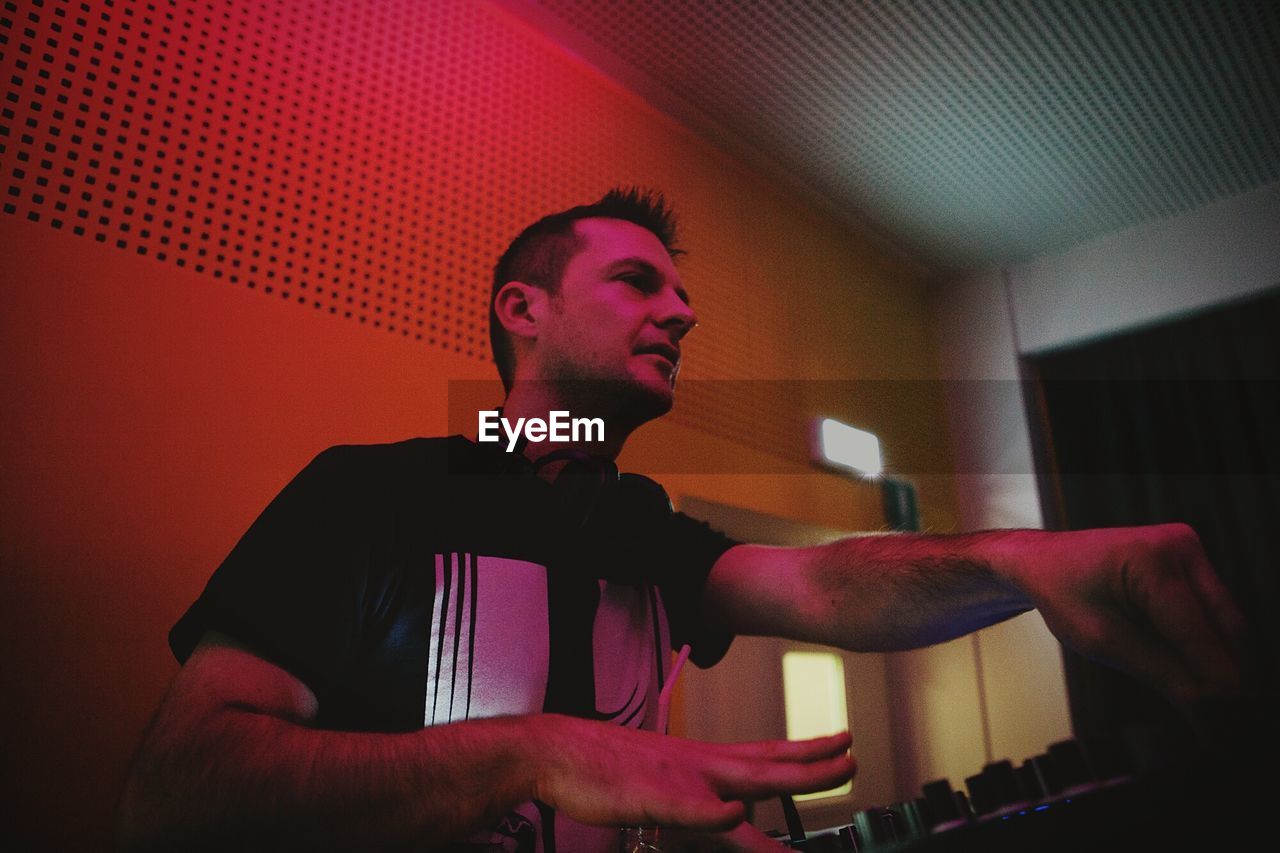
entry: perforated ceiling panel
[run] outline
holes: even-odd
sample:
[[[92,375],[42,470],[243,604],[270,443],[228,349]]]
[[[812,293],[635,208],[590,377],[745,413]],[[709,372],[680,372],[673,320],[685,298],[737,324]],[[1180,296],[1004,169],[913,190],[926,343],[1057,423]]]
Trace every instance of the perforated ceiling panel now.
[[[743,2],[739,0],[507,0],[507,4],[559,33],[595,62],[648,90],[649,97],[723,139],[741,139],[783,171],[793,172],[836,203],[947,266],[991,265],[1034,256],[1139,222],[1173,214],[1280,179],[1280,2],[1265,0],[855,0],[848,2]]]

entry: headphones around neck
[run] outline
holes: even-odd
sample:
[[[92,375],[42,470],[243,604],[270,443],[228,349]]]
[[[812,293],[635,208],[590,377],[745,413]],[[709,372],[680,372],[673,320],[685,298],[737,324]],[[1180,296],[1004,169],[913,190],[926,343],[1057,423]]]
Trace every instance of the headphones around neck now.
[[[549,484],[550,494],[548,541],[561,555],[583,570],[611,580],[634,580],[656,550],[663,550],[673,509],[669,496],[660,484],[642,475],[619,472],[612,459],[569,448],[552,451],[532,462],[522,455],[523,445],[518,445],[512,452],[498,451],[502,470],[535,479],[549,464],[564,463]]]
[[[536,477],[546,466],[563,462],[563,466],[551,482],[554,512],[558,527],[565,535],[579,537],[603,545],[628,545],[637,544],[652,536],[657,525],[667,522],[673,511],[669,497],[661,485],[644,476],[619,472],[613,460],[574,449],[560,449],[544,455],[531,464],[531,471]]]

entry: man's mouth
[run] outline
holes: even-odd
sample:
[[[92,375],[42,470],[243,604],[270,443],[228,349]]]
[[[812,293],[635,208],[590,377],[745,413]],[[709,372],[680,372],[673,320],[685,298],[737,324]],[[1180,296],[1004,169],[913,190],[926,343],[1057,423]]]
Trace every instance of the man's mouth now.
[[[675,347],[667,344],[653,344],[641,348],[637,350],[637,354],[652,354],[657,355],[668,361],[673,368],[679,364],[680,356],[679,350]]]

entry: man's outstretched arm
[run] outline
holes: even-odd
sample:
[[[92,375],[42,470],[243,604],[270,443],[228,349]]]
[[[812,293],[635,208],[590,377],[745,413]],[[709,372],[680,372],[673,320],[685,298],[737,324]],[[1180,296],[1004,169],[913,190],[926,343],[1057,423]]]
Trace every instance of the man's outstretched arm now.
[[[319,849],[432,849],[491,825],[515,805],[536,798],[583,822],[616,826],[655,823],[714,830],[732,827],[743,821],[743,800],[829,787],[853,774],[847,736],[800,743],[705,744],[555,715],[495,718],[433,727],[405,734],[335,732],[312,728],[318,707],[313,693],[292,675],[225,637],[208,634],[178,675],[141,747],[120,808],[120,845],[127,850]]]
[[[1180,701],[1239,693],[1249,664],[1244,619],[1212,569],[1194,532],[1183,524],[1052,533],[1031,529],[952,535],[891,534],[848,538],[812,548],[775,548],[745,544],[727,551],[713,567],[704,599],[714,626],[742,633],[781,636],[862,651],[904,650],[947,640],[1037,607],[1058,639],[1089,657],[1103,660],[1141,677]]]

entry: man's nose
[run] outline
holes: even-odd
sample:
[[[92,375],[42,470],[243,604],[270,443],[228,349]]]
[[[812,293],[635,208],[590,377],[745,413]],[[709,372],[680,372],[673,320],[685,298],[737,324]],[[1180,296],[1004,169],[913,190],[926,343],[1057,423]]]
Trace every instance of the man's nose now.
[[[697,316],[691,307],[673,290],[669,290],[665,296],[663,305],[658,320],[659,325],[676,330],[677,340],[693,329],[697,324]]]

